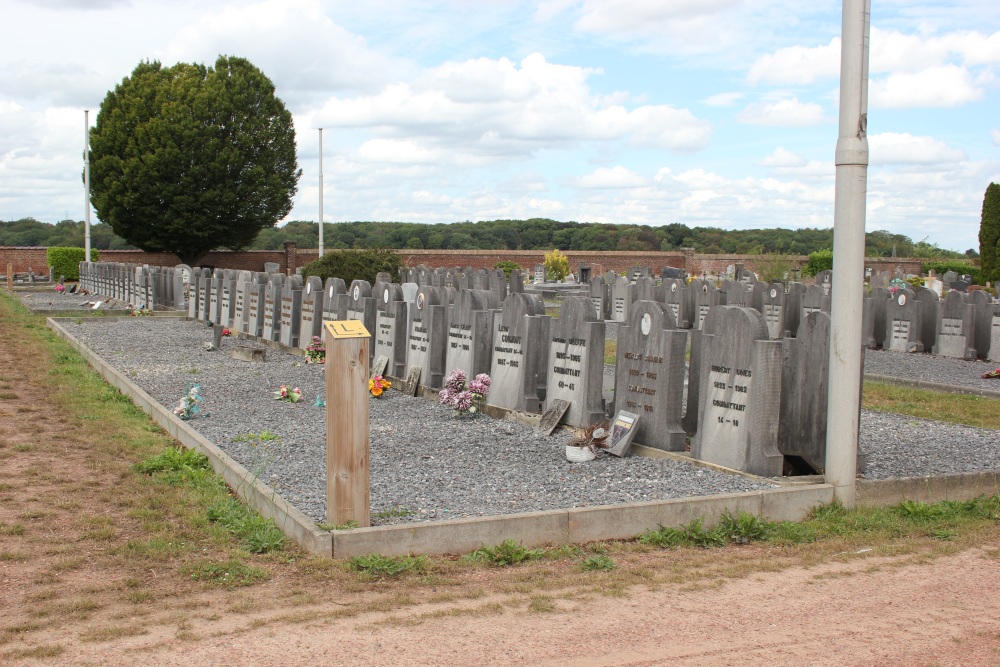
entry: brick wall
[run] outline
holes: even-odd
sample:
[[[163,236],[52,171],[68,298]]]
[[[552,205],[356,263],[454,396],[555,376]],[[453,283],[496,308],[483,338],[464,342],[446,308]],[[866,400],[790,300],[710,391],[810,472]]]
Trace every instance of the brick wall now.
[[[577,271],[581,263],[587,263],[622,274],[632,266],[650,266],[656,275],[664,265],[681,268],[692,274],[723,274],[730,265],[740,264],[759,273],[758,262],[774,261],[773,257],[754,255],[698,255],[689,250],[667,252],[565,251],[572,271]],[[405,250],[398,250],[406,266],[425,265],[432,268],[455,267],[492,268],[498,261],[509,260],[530,271],[534,265],[543,263],[545,251],[477,250]],[[282,250],[236,251],[212,251],[202,260],[202,266],[262,272],[265,262],[278,263],[282,272],[292,272],[318,258],[318,249],[298,249],[295,243],[288,242]],[[0,247],[0,272],[5,272],[8,261],[13,263],[15,272],[22,273],[31,268],[37,274],[48,274],[46,247]],[[148,253],[136,250],[101,250],[100,261],[170,266],[180,263],[174,253]],[[922,260],[905,258],[866,258],[865,266],[877,271],[894,271],[898,266],[906,273],[919,273]],[[784,260],[794,268],[801,268],[809,258],[805,256],[784,256]]]

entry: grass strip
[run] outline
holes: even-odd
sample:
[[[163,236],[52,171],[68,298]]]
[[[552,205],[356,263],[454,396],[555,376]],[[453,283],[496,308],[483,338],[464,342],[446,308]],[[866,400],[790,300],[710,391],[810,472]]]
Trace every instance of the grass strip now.
[[[947,393],[876,382],[865,381],[862,396],[862,407],[866,409],[901,414],[932,420],[991,429],[1000,429],[1000,400],[976,395]]]

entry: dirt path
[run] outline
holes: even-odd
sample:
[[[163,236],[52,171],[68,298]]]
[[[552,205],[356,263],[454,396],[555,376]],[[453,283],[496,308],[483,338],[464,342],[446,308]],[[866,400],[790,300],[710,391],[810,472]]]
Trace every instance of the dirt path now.
[[[164,555],[139,558],[122,556],[147,534],[146,522],[171,520],[155,516],[161,509],[126,503],[128,466],[94,452],[93,439],[110,436],[85,417],[63,414],[48,395],[46,368],[35,349],[11,344],[0,321],[0,665],[549,665],[591,667],[609,665],[1000,665],[1000,541],[994,532],[966,550],[919,546],[876,558],[875,551],[817,556],[777,547],[745,547],[699,552],[616,553],[617,572],[583,574],[572,561],[537,563],[496,570],[458,568],[398,582],[362,582],[336,565],[292,552],[262,563],[272,574],[269,582],[233,591],[207,588],[180,574],[184,557]]]

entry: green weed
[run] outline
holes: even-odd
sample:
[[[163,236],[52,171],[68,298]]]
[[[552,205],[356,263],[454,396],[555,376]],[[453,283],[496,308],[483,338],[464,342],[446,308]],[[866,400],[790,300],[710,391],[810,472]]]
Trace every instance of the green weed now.
[[[492,547],[484,546],[468,555],[470,559],[477,560],[499,566],[508,566],[540,558],[545,554],[543,549],[527,549],[520,543],[512,539],[508,539]]]
[[[392,557],[372,554],[351,558],[348,562],[348,567],[372,579],[395,578],[412,571],[421,572],[425,570],[429,560],[423,556],[411,557],[413,556]]]

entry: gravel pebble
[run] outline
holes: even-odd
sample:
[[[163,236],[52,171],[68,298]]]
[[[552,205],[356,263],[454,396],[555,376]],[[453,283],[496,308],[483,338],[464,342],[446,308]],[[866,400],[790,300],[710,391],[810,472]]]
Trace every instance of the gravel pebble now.
[[[453,418],[450,410],[434,402],[389,391],[383,399],[371,399],[370,463],[373,524],[469,517],[759,490],[771,485],[670,460],[633,457],[618,459],[603,454],[589,464],[568,464],[562,449],[571,436],[565,430],[547,438],[520,424],[485,417]],[[304,364],[303,358],[268,348],[265,363],[246,363],[229,358],[235,346],[264,347],[248,340],[224,338],[221,351],[203,351],[203,344],[211,340],[211,329],[204,324],[174,319],[135,318],[108,320],[63,321],[64,326],[105,360],[121,371],[164,406],[174,407],[192,382],[200,383],[210,417],[191,420],[189,424],[277,490],[280,495],[316,521],[325,521],[325,412],[312,403],[324,390],[324,367]],[[283,384],[303,389],[304,401],[295,404],[274,400],[272,392]],[[239,438],[267,431],[281,436],[280,447],[256,446]]]

